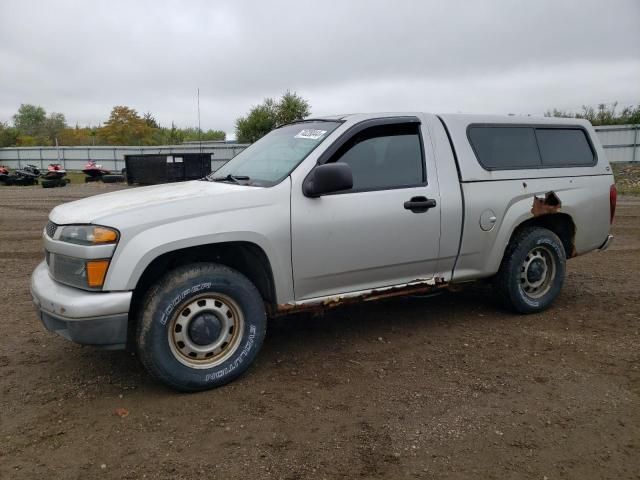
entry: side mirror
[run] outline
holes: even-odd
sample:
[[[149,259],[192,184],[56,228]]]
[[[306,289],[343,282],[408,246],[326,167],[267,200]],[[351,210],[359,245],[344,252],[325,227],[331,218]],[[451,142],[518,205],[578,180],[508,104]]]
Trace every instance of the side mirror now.
[[[305,180],[303,184],[303,192],[305,196],[314,198],[329,193],[352,188],[353,184],[352,172],[350,166],[344,163],[330,163],[316,166],[310,173]]]

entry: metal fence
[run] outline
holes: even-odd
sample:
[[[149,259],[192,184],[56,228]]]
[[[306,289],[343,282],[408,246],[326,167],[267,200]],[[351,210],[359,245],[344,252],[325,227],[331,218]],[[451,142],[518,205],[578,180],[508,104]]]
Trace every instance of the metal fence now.
[[[640,124],[632,125],[599,126],[595,128],[600,141],[605,149],[607,157],[611,163],[620,162],[640,162]]]
[[[187,145],[157,146],[136,147],[132,146],[124,146],[112,147],[104,146],[60,147],[20,147],[0,148],[0,165],[5,165],[11,168],[19,168],[24,165],[31,164],[44,168],[51,163],[61,163],[69,170],[82,170],[88,160],[94,160],[105,168],[114,171],[118,171],[125,167],[124,156],[129,155],[152,154],[164,154],[168,156],[176,154],[203,153],[211,155],[212,171],[216,170],[242,150],[248,146],[244,144],[206,144],[201,146],[191,144]]]

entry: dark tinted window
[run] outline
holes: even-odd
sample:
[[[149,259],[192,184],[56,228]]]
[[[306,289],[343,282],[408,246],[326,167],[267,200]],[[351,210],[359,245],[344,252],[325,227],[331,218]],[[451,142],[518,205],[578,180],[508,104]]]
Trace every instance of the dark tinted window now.
[[[580,129],[563,129],[555,128],[553,129],[536,129],[536,133],[540,150],[543,165],[552,167],[567,166],[592,165],[594,162],[594,156],[584,131]]]
[[[374,127],[364,130],[356,135],[340,148],[331,161],[341,162],[349,164],[352,170],[353,178],[353,190],[364,190],[379,189],[418,185],[424,183],[423,161],[418,124],[402,124]]]
[[[541,164],[536,143],[534,129],[530,127],[492,127],[478,126],[469,128],[469,137],[479,162],[485,169],[498,169],[538,168]]]

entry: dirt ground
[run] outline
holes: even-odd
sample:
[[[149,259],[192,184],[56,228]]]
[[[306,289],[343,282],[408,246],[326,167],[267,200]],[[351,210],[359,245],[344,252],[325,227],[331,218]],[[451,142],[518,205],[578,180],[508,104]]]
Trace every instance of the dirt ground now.
[[[150,380],[132,353],[102,351],[76,345],[45,331],[36,316],[28,290],[29,274],[42,258],[41,232],[50,209],[57,204],[121,187],[91,184],[48,190],[37,187],[0,187],[0,291],[2,295],[0,350],[0,478],[151,478],[181,479],[186,478],[447,478],[640,479],[640,197],[621,198],[614,229],[616,240],[610,250],[570,260],[564,290],[554,307],[541,315],[519,316],[501,311],[483,286],[431,298],[398,299],[335,310],[322,317],[296,316],[273,321],[256,363],[245,376],[225,387],[200,394],[177,394]]]

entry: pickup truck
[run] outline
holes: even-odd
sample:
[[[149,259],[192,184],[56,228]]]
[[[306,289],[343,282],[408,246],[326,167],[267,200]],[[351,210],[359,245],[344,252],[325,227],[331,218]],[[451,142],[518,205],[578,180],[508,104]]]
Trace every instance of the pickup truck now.
[[[31,293],[44,327],[76,342],[111,349],[134,347],[150,374],[176,390],[195,391],[220,386],[240,376],[254,360],[265,338],[267,318],[307,310],[318,311],[346,303],[433,292],[463,283],[487,278],[506,307],[518,313],[535,313],[549,307],[558,296],[564,280],[567,259],[609,246],[616,199],[613,174],[592,126],[584,120],[456,114],[392,113],[345,115],[299,121],[276,128],[203,180],[122,190],[63,204],[53,209],[43,233],[46,259],[32,273]]]

